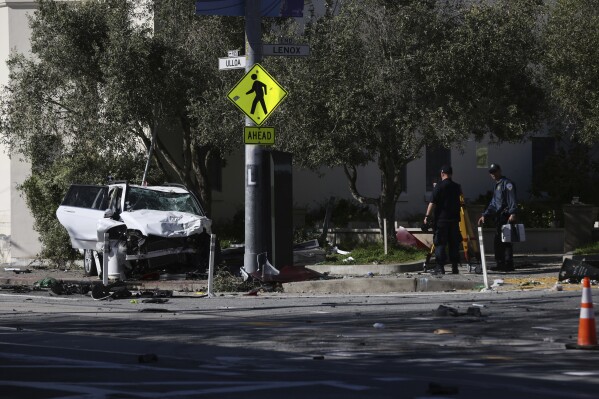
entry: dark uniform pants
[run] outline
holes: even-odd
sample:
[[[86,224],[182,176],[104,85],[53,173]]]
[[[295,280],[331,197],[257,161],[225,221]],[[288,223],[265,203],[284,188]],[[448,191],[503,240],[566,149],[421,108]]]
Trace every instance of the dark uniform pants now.
[[[435,231],[433,242],[435,246],[435,258],[438,265],[442,267],[447,263],[447,259],[446,248],[449,253],[449,259],[452,265],[457,265],[459,262],[459,249],[462,239],[459,227],[459,222],[438,222]]]
[[[512,243],[502,242],[501,236],[502,238],[501,230],[502,226],[508,223],[509,215],[503,214],[498,215],[495,220],[496,226],[496,231],[494,239],[494,254],[497,266],[502,266],[513,267],[513,247]]]

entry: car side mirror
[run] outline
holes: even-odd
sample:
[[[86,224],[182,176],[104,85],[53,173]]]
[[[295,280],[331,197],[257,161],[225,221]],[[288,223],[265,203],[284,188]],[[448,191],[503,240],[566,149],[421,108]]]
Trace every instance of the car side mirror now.
[[[114,215],[114,210],[110,209],[106,209],[104,213],[104,218],[112,218]]]

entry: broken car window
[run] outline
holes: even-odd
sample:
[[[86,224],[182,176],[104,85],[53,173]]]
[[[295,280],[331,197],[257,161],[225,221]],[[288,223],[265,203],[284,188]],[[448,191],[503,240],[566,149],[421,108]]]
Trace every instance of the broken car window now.
[[[165,211],[177,211],[189,213],[201,216],[204,216],[194,197],[189,193],[184,193],[172,191],[162,191],[147,189],[146,188],[130,186],[127,195],[128,211],[145,209]]]

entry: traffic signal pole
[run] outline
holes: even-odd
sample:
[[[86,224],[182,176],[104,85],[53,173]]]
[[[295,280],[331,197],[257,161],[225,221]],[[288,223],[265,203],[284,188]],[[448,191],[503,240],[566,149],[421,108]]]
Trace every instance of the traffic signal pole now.
[[[263,148],[259,145],[245,145],[245,238],[244,267],[245,273],[252,274],[258,270],[257,255],[265,251],[264,234],[266,212],[264,208],[266,204],[265,197],[266,183],[263,178]],[[250,71],[255,63],[262,62],[261,0],[245,0],[245,10],[246,60],[246,73]],[[247,115],[245,121],[245,127],[257,126]]]

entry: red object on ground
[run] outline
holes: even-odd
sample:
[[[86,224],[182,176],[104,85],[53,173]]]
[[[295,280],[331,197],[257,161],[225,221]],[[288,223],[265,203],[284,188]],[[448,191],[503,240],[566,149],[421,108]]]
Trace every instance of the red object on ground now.
[[[429,247],[421,241],[419,240],[405,228],[400,226],[396,232],[396,238],[398,243],[402,244],[416,247],[422,249],[429,249]]]

